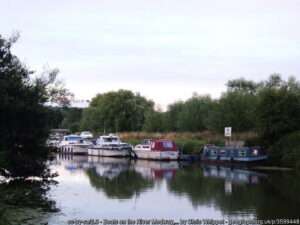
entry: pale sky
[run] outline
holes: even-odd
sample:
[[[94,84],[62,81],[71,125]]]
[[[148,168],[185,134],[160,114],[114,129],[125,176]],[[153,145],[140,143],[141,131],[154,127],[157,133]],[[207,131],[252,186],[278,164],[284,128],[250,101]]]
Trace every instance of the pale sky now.
[[[0,0],[0,34],[7,37],[14,31],[19,31],[22,36],[12,51],[32,69],[40,73],[45,66],[61,69],[60,76],[78,99],[90,99],[98,93],[121,89],[129,89],[150,98],[163,107],[177,100],[185,100],[195,92],[202,94],[209,94],[213,97],[218,97],[226,89],[225,84],[227,80],[242,77],[255,80],[266,79],[271,73],[278,72],[285,76],[293,75],[300,79],[300,0],[152,0],[29,0],[25,1],[15,0]]]

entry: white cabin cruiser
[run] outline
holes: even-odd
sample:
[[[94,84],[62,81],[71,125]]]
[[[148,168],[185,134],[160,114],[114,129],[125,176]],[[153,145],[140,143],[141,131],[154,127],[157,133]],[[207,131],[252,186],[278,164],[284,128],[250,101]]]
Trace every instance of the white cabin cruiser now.
[[[130,151],[131,153],[132,148],[129,144],[122,142],[118,136],[116,135],[111,134],[107,135],[104,135],[99,137],[96,142],[96,145],[93,146],[88,148],[88,154],[94,156],[98,156],[117,157],[125,157],[130,156]]]
[[[93,138],[93,134],[89,131],[82,131],[80,134],[81,137],[85,139],[92,139]]]
[[[92,143],[88,141],[83,139],[81,136],[75,135],[66,135],[66,137],[65,135],[60,143],[59,142],[58,148],[59,152],[63,153],[80,154],[87,154],[88,152],[88,146],[89,148],[92,144]]]
[[[59,144],[61,141],[59,137],[56,137],[52,136],[48,138],[46,142],[46,145],[47,147],[55,149],[58,148]]]

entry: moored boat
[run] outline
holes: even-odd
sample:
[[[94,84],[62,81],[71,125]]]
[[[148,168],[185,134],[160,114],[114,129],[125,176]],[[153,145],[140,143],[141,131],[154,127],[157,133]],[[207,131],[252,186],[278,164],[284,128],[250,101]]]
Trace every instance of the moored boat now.
[[[202,160],[217,161],[225,161],[246,162],[255,162],[264,160],[268,158],[267,154],[266,153],[261,147],[238,147],[230,146],[220,147],[213,145],[205,145],[202,152]]]
[[[85,140],[81,137],[77,135],[65,135],[62,140],[59,144],[58,147],[58,151],[61,153],[80,154],[87,154],[88,152],[88,147],[92,146],[91,145],[91,142]]]
[[[177,147],[175,143],[173,141],[164,139],[154,140],[147,139],[142,142],[142,143],[135,146],[134,148],[134,152],[137,158],[143,159],[164,160],[177,160],[179,156],[179,152]]]
[[[109,135],[105,135],[101,136],[97,139],[96,144],[88,148],[88,155],[95,156],[118,157],[126,157],[130,156],[130,152],[132,151],[132,147],[127,143],[122,142],[120,138],[116,135],[110,134]]]
[[[60,141],[59,137],[51,136],[47,139],[46,144],[46,146],[53,149],[57,149],[61,140]]]
[[[53,150],[57,150],[58,147],[63,138],[69,131],[68,129],[51,129],[50,132],[48,139],[46,141],[46,147],[48,147],[52,149]]]
[[[93,138],[93,134],[89,131],[82,131],[80,134],[80,136],[84,139],[92,139]]]

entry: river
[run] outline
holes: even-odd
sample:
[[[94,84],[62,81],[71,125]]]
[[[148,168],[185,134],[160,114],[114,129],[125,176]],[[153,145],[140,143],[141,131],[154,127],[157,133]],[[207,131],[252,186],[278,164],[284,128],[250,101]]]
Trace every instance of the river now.
[[[59,173],[56,178],[57,184],[51,186],[47,193],[48,198],[55,204],[58,211],[44,212],[38,218],[46,224],[52,225],[69,224],[86,220],[101,221],[103,225],[111,225],[123,220],[131,219],[133,223],[138,220],[142,224],[151,221],[171,220],[178,222],[186,220],[191,224],[207,219],[220,220],[254,220],[289,219],[298,219],[300,204],[300,177],[290,171],[280,172],[268,172],[256,171],[250,168],[234,166],[229,167],[210,164],[148,161],[142,160],[133,160],[118,158],[103,158],[83,156],[58,155],[50,163],[51,171]]]

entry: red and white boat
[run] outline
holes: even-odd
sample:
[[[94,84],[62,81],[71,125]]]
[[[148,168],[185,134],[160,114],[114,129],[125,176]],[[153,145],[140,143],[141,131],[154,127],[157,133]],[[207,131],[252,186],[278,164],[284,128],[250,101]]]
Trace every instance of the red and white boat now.
[[[177,147],[174,141],[164,139],[154,140],[147,139],[142,142],[142,143],[135,146],[133,150],[137,158],[142,159],[163,160],[177,160],[179,156],[179,152]]]

